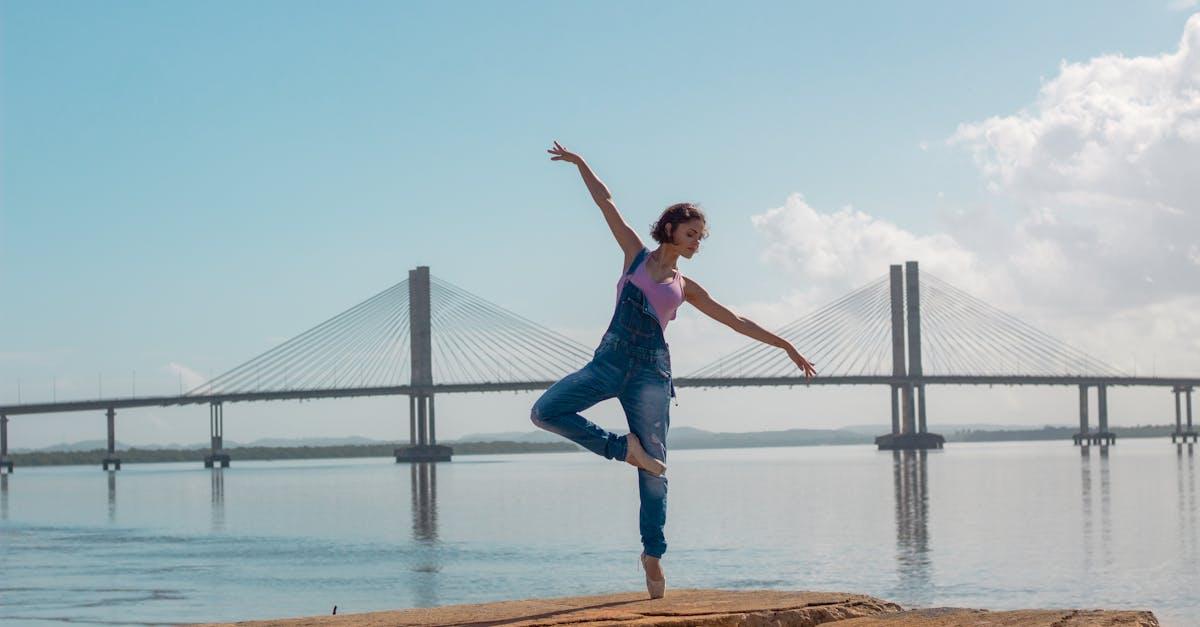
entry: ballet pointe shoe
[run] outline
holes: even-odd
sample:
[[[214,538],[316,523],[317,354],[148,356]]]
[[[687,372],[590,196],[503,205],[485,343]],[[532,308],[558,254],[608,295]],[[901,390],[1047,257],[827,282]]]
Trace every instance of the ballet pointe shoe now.
[[[641,445],[639,440],[633,433],[629,433],[627,437],[628,452],[625,461],[634,466],[645,470],[651,474],[657,476],[663,475],[666,471],[667,467],[663,462],[651,456]]]
[[[648,555],[643,552],[640,556],[639,561],[642,570],[646,572],[645,576],[648,593],[651,599],[655,599],[662,598],[665,594],[665,575],[660,579],[651,579],[650,573],[646,566],[648,561],[652,560],[657,564],[659,560]],[[661,570],[661,564],[659,564],[659,570]]]

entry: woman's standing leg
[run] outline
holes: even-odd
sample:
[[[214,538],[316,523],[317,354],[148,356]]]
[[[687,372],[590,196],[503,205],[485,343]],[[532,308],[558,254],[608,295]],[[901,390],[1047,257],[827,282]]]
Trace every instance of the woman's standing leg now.
[[[597,351],[593,360],[581,369],[559,380],[544,392],[531,408],[531,421],[540,428],[565,437],[606,458],[624,461],[628,450],[626,439],[593,423],[578,413],[603,400],[617,396],[625,374],[615,355],[602,349]]]
[[[669,377],[660,366],[652,362],[646,362],[635,371],[619,397],[626,414],[630,430],[637,438],[647,453],[662,461],[666,462],[666,439],[669,426]],[[642,543],[646,554],[660,559],[667,547],[664,532],[666,513],[668,482],[666,476],[657,476],[638,468],[638,480],[640,501],[639,522]]]

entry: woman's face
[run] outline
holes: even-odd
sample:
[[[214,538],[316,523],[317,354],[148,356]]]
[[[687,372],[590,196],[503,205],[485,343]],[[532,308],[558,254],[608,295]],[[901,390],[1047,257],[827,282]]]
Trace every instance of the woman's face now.
[[[700,218],[695,218],[687,222],[680,223],[672,227],[672,243],[680,249],[680,255],[689,259],[699,250],[700,241],[703,237],[705,224]]]

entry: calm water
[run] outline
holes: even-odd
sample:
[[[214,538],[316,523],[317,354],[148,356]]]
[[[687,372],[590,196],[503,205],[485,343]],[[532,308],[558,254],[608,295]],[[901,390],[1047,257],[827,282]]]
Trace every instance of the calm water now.
[[[251,619],[347,612],[644,589],[639,569],[635,469],[585,453],[460,456],[436,467],[399,465],[389,459],[265,462],[238,462],[226,470],[205,470],[200,463],[128,465],[114,474],[92,467],[21,468],[0,480],[0,622],[6,624],[118,624]],[[1159,439],[1127,440],[1104,452],[1095,446],[1086,455],[1066,441],[950,445],[944,451],[900,455],[860,446],[671,451],[666,567],[670,587],[765,588],[861,592],[911,606],[963,606],[989,608],[1095,607],[1152,609],[1166,625],[1200,625],[1197,460],[1192,448]]]

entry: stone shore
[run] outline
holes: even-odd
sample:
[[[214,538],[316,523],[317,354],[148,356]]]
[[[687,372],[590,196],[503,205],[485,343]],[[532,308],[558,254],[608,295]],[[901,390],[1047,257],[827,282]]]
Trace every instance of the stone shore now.
[[[948,607],[905,609],[896,603],[864,595],[830,592],[786,591],[740,591],[705,589],[668,590],[664,598],[650,601],[644,591],[601,595],[519,600],[476,604],[214,624],[219,625],[289,626],[293,627],[327,625],[363,627],[404,626],[506,626],[521,627],[570,625],[576,627],[631,625],[642,627],[743,627],[777,627],[833,624],[837,627],[866,627],[901,626],[946,627],[965,625],[980,627],[1070,627],[1097,626],[1156,627],[1160,624],[1149,610],[1037,609],[1002,611]]]

